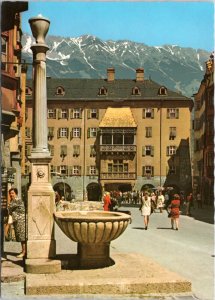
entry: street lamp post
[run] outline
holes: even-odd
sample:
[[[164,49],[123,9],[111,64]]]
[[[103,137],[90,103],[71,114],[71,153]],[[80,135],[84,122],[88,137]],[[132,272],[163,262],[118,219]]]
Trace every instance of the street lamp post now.
[[[25,264],[27,273],[53,273],[61,270],[60,261],[51,261],[50,258],[54,258],[56,254],[56,243],[54,239],[54,221],[53,214],[55,210],[55,202],[54,191],[51,184],[50,165],[51,157],[48,149],[47,132],[47,104],[46,71],[46,53],[49,48],[45,43],[45,37],[49,28],[50,21],[40,15],[29,20],[31,29],[36,42],[31,48],[33,55],[33,136],[33,147],[29,159],[31,163],[31,184],[28,193],[28,214],[27,218],[28,224],[27,257]]]

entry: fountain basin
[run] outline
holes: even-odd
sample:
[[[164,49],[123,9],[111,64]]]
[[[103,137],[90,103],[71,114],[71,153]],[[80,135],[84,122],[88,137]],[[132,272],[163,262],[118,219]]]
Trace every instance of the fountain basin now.
[[[54,218],[56,222],[65,235],[78,244],[78,249],[79,266],[83,268],[92,268],[103,267],[111,265],[113,262],[110,257],[110,242],[120,236],[125,230],[130,222],[131,218],[130,215],[118,212],[94,211],[58,211],[54,213]]]

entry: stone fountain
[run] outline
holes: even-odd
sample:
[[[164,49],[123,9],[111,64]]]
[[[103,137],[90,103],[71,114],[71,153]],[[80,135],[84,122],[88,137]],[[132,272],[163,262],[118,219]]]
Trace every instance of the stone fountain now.
[[[110,245],[111,241],[119,237],[125,230],[130,222],[131,218],[130,215],[118,212],[96,211],[59,211],[54,213],[55,221],[64,233],[68,237],[73,241],[78,243],[78,252],[77,254],[79,262],[79,268],[89,269],[90,268],[98,268],[110,266],[114,263],[110,256]]]

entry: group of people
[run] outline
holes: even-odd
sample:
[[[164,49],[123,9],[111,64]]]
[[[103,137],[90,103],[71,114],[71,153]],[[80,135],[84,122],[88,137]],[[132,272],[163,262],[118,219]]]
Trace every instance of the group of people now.
[[[180,197],[178,194],[174,194],[172,198],[173,199],[170,199],[166,197],[166,201],[165,203],[165,198],[161,191],[160,190],[157,200],[157,204],[155,201],[155,195],[156,194],[152,193],[151,194],[146,191],[142,194],[141,200],[141,204],[140,209],[141,213],[144,218],[145,231],[146,230],[148,229],[150,215],[152,214],[156,206],[154,205],[158,204],[159,209],[160,207],[160,212],[162,212],[164,207],[168,211],[168,215],[171,219],[171,228],[174,229],[178,230],[179,228],[180,203]]]

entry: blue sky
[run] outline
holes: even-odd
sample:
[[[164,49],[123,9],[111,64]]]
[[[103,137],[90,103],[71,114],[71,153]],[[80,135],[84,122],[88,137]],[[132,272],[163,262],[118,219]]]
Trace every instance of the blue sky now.
[[[214,48],[214,2],[174,2],[170,1],[166,2],[148,2],[134,1],[101,2],[87,1],[89,2],[57,1],[53,2],[47,1],[29,1],[29,11],[22,13],[22,20],[23,32],[31,33],[28,19],[41,14],[51,20],[50,30],[48,34],[66,37],[77,37],[81,35],[88,34],[94,35],[104,40],[110,39],[115,40],[125,39],[146,44],[150,46],[155,46],[167,44],[171,44],[198,49],[204,49],[212,52]]]

